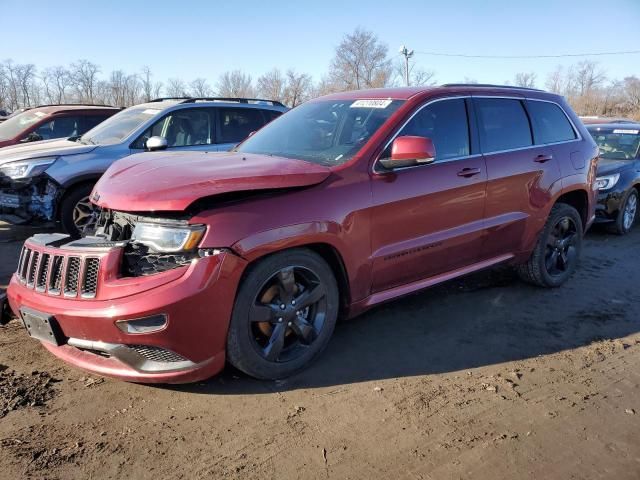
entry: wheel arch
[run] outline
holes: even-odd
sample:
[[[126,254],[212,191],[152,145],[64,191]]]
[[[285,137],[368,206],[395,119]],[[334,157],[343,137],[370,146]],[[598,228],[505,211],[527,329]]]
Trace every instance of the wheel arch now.
[[[589,209],[589,196],[586,190],[578,188],[570,191],[564,192],[556,199],[555,204],[560,203],[564,203],[569,205],[576,209],[580,215],[583,225],[585,229],[588,223]]]
[[[317,254],[324,260],[325,260],[332,271],[336,280],[340,297],[340,314],[345,313],[352,301],[350,280],[343,257],[339,250],[334,244],[324,241],[312,241],[308,242],[294,243],[279,248],[266,251],[262,250],[259,252],[245,252],[242,256],[248,261],[242,275],[241,282],[253,266],[266,258],[278,253],[293,250],[308,250]]]
[[[72,182],[70,182],[64,185],[61,190],[61,194],[58,198],[56,202],[56,206],[55,215],[57,221],[61,220],[61,210],[60,206],[65,199],[75,190],[81,187],[92,185],[94,185],[100,178],[99,174],[98,176],[83,176],[76,179]]]

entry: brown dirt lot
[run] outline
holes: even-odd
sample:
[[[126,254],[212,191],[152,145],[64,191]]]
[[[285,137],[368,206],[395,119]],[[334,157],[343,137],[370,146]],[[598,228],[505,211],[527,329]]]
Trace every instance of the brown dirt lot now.
[[[581,268],[566,286],[556,290],[542,290],[519,283],[508,268],[473,275],[389,304],[338,327],[327,351],[308,371],[284,382],[257,382],[231,370],[202,384],[176,387],[151,387],[98,378],[74,369],[53,358],[14,321],[0,330],[0,478],[133,478],[137,479],[254,478],[563,479],[639,479],[640,473],[640,228],[623,239],[596,231],[588,234]],[[0,226],[0,286],[4,286],[15,266],[21,238],[31,232]]]

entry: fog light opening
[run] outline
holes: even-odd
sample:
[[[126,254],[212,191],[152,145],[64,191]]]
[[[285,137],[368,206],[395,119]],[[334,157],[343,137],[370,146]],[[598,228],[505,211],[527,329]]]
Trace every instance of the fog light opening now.
[[[116,326],[122,331],[128,334],[146,334],[158,331],[164,329],[167,324],[167,315],[162,314],[152,316],[139,319],[121,320],[116,321]]]

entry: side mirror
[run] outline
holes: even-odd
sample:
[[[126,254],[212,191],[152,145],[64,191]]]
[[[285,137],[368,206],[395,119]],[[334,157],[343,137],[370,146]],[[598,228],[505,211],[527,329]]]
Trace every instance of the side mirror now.
[[[35,132],[32,132],[24,138],[20,140],[20,143],[26,143],[30,142],[43,140],[42,136]]]
[[[426,137],[416,136],[402,136],[397,138],[393,141],[391,153],[391,158],[381,159],[380,162],[384,168],[391,170],[398,168],[427,164],[435,161],[436,153],[435,148],[431,139]]]
[[[166,138],[159,136],[152,136],[146,141],[145,146],[148,151],[154,151],[163,150],[167,149],[168,145]]]

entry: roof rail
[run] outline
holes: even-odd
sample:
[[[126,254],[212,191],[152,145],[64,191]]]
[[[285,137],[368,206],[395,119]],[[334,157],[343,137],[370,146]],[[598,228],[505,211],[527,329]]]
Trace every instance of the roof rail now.
[[[187,100],[193,97],[183,96],[179,96],[181,97],[160,97],[153,99],[145,103],[161,102],[169,100]]]
[[[191,97],[187,99],[180,103],[194,103],[198,101],[209,101],[216,102],[214,101],[227,102],[233,102],[246,104],[251,103],[266,103],[270,104],[274,106],[278,106],[285,107],[283,103],[274,100],[255,98],[228,97],[227,97]]]
[[[111,105],[105,104],[100,104],[80,103],[62,103],[58,104],[46,104],[29,107],[27,108],[39,108],[57,106],[78,106],[95,107],[99,107],[118,108]]]
[[[527,87],[523,87],[508,85],[487,84],[461,83],[451,83],[447,84],[444,84],[440,87],[472,87],[499,88],[514,89],[534,91],[543,92],[544,90],[533,88]]]

